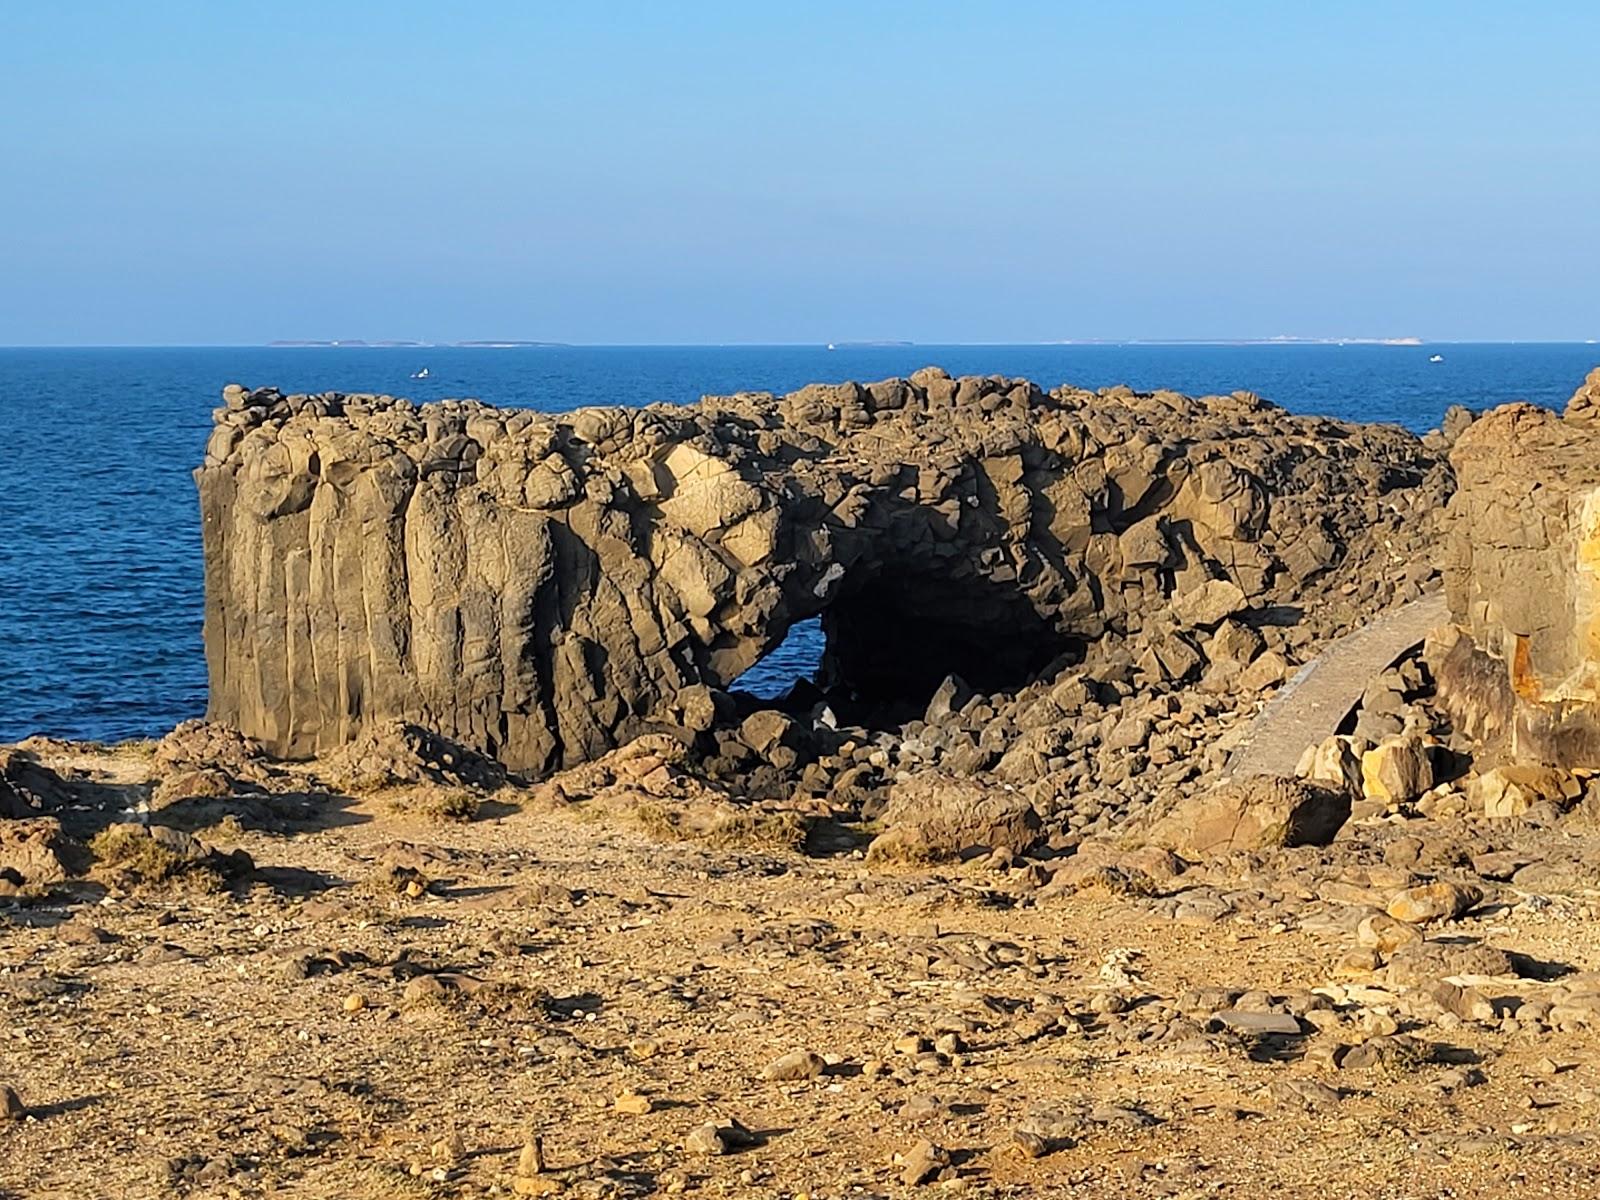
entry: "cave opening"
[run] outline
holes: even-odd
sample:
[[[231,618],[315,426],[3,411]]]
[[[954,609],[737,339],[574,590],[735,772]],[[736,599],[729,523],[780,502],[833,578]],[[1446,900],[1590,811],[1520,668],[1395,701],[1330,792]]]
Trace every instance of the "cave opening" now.
[[[818,616],[797,622],[790,627],[781,642],[733,682],[730,689],[746,693],[760,701],[779,702],[792,694],[798,685],[815,684],[823,656],[825,636],[822,626],[822,618]]]
[[[797,715],[822,701],[845,723],[879,729],[893,728],[920,716],[946,676],[955,675],[980,694],[1015,692],[1064,660],[1082,660],[1084,643],[1060,632],[1017,591],[970,576],[961,580],[885,570],[846,585],[817,616],[793,624],[779,644],[732,684],[764,706],[781,708]]]

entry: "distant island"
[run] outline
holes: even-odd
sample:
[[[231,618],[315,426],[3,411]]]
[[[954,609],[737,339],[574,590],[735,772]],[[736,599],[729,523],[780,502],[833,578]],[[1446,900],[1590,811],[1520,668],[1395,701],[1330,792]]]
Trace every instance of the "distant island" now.
[[[439,343],[403,340],[365,340],[357,339],[323,340],[281,339],[267,343],[268,348],[471,348],[498,349],[523,348],[551,348],[566,347],[567,343],[523,340],[475,340]]]
[[[556,342],[517,340],[474,340],[449,343],[450,346],[461,348],[479,348],[498,349],[521,348],[564,348],[569,344]]]
[[[1281,335],[1267,338],[1183,338],[1099,339],[1067,339],[1043,344],[1058,345],[1165,346],[1259,346],[1282,345],[1367,345],[1413,347],[1425,344],[1423,339],[1414,336],[1382,338],[1364,337],[1304,337]]]

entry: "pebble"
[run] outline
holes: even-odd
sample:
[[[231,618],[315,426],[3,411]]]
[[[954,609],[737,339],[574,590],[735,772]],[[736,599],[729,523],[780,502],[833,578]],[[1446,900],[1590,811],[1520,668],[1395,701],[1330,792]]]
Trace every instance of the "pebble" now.
[[[526,1197],[537,1197],[553,1195],[561,1191],[564,1185],[558,1180],[549,1176],[528,1176],[518,1175],[513,1180],[512,1189],[515,1195]]]
[[[1411,888],[1401,891],[1392,898],[1387,908],[1388,916],[1414,925],[1458,918],[1482,901],[1484,893],[1475,886],[1440,882]]]
[[[466,1157],[467,1148],[458,1131],[452,1131],[448,1136],[435,1143],[432,1147],[432,1155],[436,1162],[449,1164],[457,1162]]]
[[[343,999],[343,1008],[345,1012],[350,1013],[360,1012],[366,1008],[368,1003],[366,997],[360,993],[352,993]]]
[[[615,1098],[614,1105],[616,1111],[632,1115],[643,1115],[652,1111],[654,1106],[653,1099],[630,1088],[624,1090]]]
[[[729,1152],[730,1146],[722,1128],[716,1121],[709,1121],[694,1129],[685,1140],[684,1148],[687,1153],[709,1156],[722,1156]]]
[[[419,975],[408,982],[403,993],[403,1000],[408,1006],[445,999],[449,994],[450,989],[445,981],[435,974]]]
[[[17,1092],[9,1086],[0,1085],[0,1121],[20,1121],[26,1116],[27,1110]]]
[[[907,1186],[918,1186],[932,1181],[950,1164],[951,1158],[948,1151],[923,1138],[903,1158],[902,1182]]]
[[[1373,949],[1385,955],[1392,954],[1401,947],[1420,942],[1423,936],[1414,925],[1386,913],[1378,913],[1363,919],[1357,929],[1357,940],[1361,946]]]
[[[1445,981],[1439,981],[1430,990],[1430,995],[1446,1012],[1464,1020],[1490,1024],[1496,1021],[1497,1016],[1494,1004],[1475,988],[1461,986]]]
[[[1014,1129],[1011,1134],[1011,1146],[1025,1158],[1034,1159],[1041,1158],[1049,1152],[1049,1143],[1038,1134],[1022,1129]]]
[[[1337,1106],[1342,1098],[1337,1090],[1316,1080],[1308,1078],[1295,1078],[1276,1081],[1268,1087],[1268,1094],[1278,1103],[1311,1111],[1326,1111]]]
[[[771,1081],[799,1081],[816,1079],[826,1071],[827,1063],[819,1054],[809,1050],[796,1050],[783,1055],[769,1063],[762,1071],[762,1078]]]
[[[532,1176],[542,1174],[546,1168],[541,1139],[537,1136],[531,1136],[524,1144],[519,1156],[517,1171],[518,1176]]]
[[[932,1094],[919,1094],[911,1097],[902,1105],[899,1114],[901,1118],[909,1122],[922,1122],[945,1115],[949,1108],[939,1096]]]

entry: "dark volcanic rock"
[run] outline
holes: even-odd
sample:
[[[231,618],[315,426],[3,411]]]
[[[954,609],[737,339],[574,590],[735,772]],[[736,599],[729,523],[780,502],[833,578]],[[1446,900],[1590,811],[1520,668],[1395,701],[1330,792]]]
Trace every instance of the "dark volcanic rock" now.
[[[32,752],[16,747],[0,748],[0,818],[30,817],[68,802],[72,797],[71,788],[57,773],[40,763]]]
[[[1118,699],[1134,687],[1170,688],[1199,678],[1213,642],[1228,664],[1211,686],[1269,686],[1281,679],[1309,626],[1336,622],[1417,592],[1422,575],[1392,572],[1393,554],[1425,548],[1450,475],[1418,439],[1399,429],[1291,416],[1247,393],[1196,400],[1166,392],[1041,390],[1022,379],[949,377],[931,368],[904,380],[806,387],[785,397],[747,393],[686,407],[592,408],[558,416],[451,401],[421,407],[388,397],[229,390],[197,478],[204,520],[211,719],[237,728],[275,755],[306,756],[342,745],[374,721],[405,720],[533,773],[591,759],[645,731],[704,733],[717,709],[707,694],[728,687],[800,621],[820,614],[828,642],[820,684],[857,704],[905,705],[899,720],[920,714],[948,675],[983,693],[1007,692],[1082,661],[1088,682],[1040,707],[1044,717]],[[969,703],[949,750],[981,770],[1007,752],[1017,716]],[[1007,762],[1018,781],[1062,775],[1086,747],[1044,739]],[[1137,773],[1133,760],[1095,766],[1107,788]],[[1137,752],[1182,769],[1165,734]],[[787,771],[787,737],[768,746],[771,771]],[[1229,625],[1263,629],[1269,646]]]

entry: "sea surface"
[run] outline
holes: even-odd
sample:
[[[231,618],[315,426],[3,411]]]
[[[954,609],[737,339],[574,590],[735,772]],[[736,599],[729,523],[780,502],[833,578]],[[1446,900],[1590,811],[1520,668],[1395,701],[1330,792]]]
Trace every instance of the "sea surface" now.
[[[951,372],[1027,376],[1042,385],[1165,387],[1197,395],[1248,389],[1295,411],[1401,424],[1419,431],[1435,426],[1451,403],[1480,408],[1519,398],[1559,408],[1600,359],[1600,346],[1576,344],[1432,345],[1420,346],[1334,345],[1226,346],[1168,345],[775,347],[280,348],[0,349],[0,743],[36,733],[97,741],[156,735],[205,709],[206,679],[201,643],[202,587],[199,523],[191,471],[200,459],[221,387],[230,382],[295,391],[385,392],[424,401],[457,396],[554,412],[599,403],[685,402],[739,390],[787,391],[812,381],[876,380],[936,363]],[[798,630],[744,680],[752,689],[772,695],[816,661],[820,637],[813,625]]]

